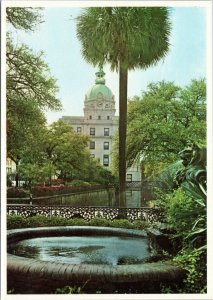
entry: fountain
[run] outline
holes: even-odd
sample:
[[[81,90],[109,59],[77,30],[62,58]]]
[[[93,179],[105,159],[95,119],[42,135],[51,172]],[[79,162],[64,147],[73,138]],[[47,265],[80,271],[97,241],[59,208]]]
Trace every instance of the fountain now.
[[[8,271],[8,289],[14,288],[17,293],[39,294],[40,293],[51,293],[54,289],[68,285],[73,286],[81,286],[86,285],[87,293],[92,293],[101,289],[102,293],[109,293],[116,289],[121,290],[139,287],[146,292],[149,288],[151,293],[163,282],[177,282],[183,278],[185,272],[168,262],[164,261],[150,262],[151,255],[147,235],[145,231],[116,228],[84,226],[65,226],[63,227],[53,227],[33,228],[10,230],[8,232],[8,259],[7,263]]]

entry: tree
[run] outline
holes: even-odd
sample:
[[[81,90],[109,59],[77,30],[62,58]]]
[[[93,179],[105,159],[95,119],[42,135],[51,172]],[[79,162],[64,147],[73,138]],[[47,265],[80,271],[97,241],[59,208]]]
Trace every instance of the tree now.
[[[59,99],[55,96],[58,91],[55,79],[51,77],[50,72],[48,65],[44,62],[43,57],[43,52],[36,54],[30,49],[26,45],[22,44],[15,47],[10,37],[8,35],[7,40],[7,49],[6,53],[7,73],[6,80],[7,78],[7,104],[8,108],[15,105],[14,102],[18,102],[22,100],[35,102],[40,108],[44,109],[48,109],[57,110],[61,109],[61,105]]]
[[[40,148],[41,142],[43,138],[43,134],[42,134],[45,129],[46,120],[43,114],[40,110],[35,104],[31,102],[27,102],[19,101],[19,105],[14,104],[7,113],[7,156],[15,162],[16,166],[16,186],[18,186],[19,176],[19,164],[22,159],[30,161],[38,160],[40,155]]]
[[[26,154],[29,155],[29,160],[39,152],[39,148],[41,137],[40,133],[45,130],[46,120],[43,113],[44,109],[59,110],[61,107],[60,101],[56,96],[58,89],[56,81],[51,75],[48,66],[43,59],[43,53],[34,54],[30,48],[23,44],[15,46],[8,32],[7,37],[6,59],[7,67],[6,79],[7,81],[7,89],[6,93],[7,101],[7,155],[15,162],[17,167],[16,178],[16,185],[18,185],[18,166],[21,160],[25,158]],[[41,16],[39,13],[39,8],[28,8],[8,7],[6,10],[7,21],[17,29],[21,29],[27,31],[32,31],[41,21]]]
[[[6,18],[7,20],[14,28],[23,30],[28,31],[33,31],[37,25],[43,22],[42,17],[40,13],[41,8],[23,7],[7,7],[6,10]]]
[[[19,171],[21,174],[24,181],[27,182],[30,192],[31,192],[32,187],[36,184],[43,182],[48,182],[50,178],[51,175],[55,175],[56,169],[51,163],[46,162],[42,164],[36,163],[25,163],[23,162],[20,164]]]
[[[65,123],[61,120],[53,123],[49,128],[45,136],[44,141],[44,147],[45,159],[52,163],[56,167],[58,177],[64,180],[69,180],[76,179],[76,177],[83,176],[84,170],[85,165],[90,158],[90,154],[87,148],[89,139],[87,136],[77,134],[70,125]]]
[[[185,148],[188,142],[201,144],[205,144],[206,136],[206,86],[204,78],[199,80],[192,80],[189,86],[181,88],[170,82],[149,83],[147,91],[143,93],[141,97],[136,97],[129,101],[128,110],[127,154],[127,165],[131,165],[137,157],[142,158],[145,165],[147,175],[158,172],[166,166],[178,160],[178,152]]]
[[[111,64],[111,70],[115,69],[119,71],[119,175],[120,197],[122,203],[125,199],[126,161],[126,129],[127,107],[127,93],[128,71],[140,68],[144,69],[156,63],[167,54],[169,47],[169,36],[171,28],[168,13],[168,9],[164,7],[105,7],[101,8],[87,8],[77,19],[77,35],[82,44],[82,53],[84,58],[95,66],[107,63]]]

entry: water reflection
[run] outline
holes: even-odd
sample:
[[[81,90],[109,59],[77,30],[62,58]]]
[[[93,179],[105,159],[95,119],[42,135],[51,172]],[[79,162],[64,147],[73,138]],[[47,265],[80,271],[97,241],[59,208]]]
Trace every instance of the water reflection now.
[[[62,195],[43,198],[33,198],[33,205],[67,205],[75,207],[93,206],[108,207],[120,207],[119,200],[119,195],[118,191],[114,187],[109,189],[105,189],[96,191],[84,192],[76,194]],[[145,193],[143,189],[137,188],[128,188],[126,191],[126,201],[122,206],[129,208],[135,208],[145,206],[150,206],[151,205],[149,200],[150,196],[146,193]],[[25,204],[25,203],[29,204],[29,199],[20,199],[18,204]],[[8,204],[17,203],[17,200],[8,199]]]
[[[53,261],[63,263],[82,264],[80,263],[91,264],[102,264],[115,265],[129,263],[133,264],[141,262],[150,256],[147,239],[145,238],[120,237],[112,236],[111,237],[105,236],[73,236],[67,237],[51,237],[30,239],[21,241],[15,244],[11,244],[8,252],[19,256],[31,258],[36,258],[43,261]]]
[[[18,243],[12,243],[8,245],[8,253],[12,253],[11,254],[23,257],[38,259],[39,258],[40,248],[37,246],[29,245],[25,245],[23,248],[23,245]],[[27,257],[26,255],[27,253]]]
[[[46,199],[42,199],[42,203],[43,204],[60,205],[68,205],[76,207],[79,206],[88,206],[119,207],[119,200],[117,195],[115,189],[110,189],[109,191],[105,190],[95,191],[84,193],[72,195],[61,196],[57,198],[53,198],[45,200]],[[141,190],[128,189],[126,192],[126,202],[124,206],[130,208],[140,207],[149,205],[149,202],[142,198],[142,194]],[[33,202],[35,204],[41,204],[36,198]]]

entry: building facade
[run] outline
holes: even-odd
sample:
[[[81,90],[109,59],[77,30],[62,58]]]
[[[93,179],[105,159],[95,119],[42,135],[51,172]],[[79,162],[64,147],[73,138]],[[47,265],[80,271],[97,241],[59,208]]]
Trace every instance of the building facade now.
[[[63,116],[62,119],[65,122],[72,125],[73,129],[80,134],[85,134],[90,137],[90,141],[88,146],[90,150],[92,157],[98,159],[103,166],[110,169],[112,166],[112,159],[113,137],[118,129],[118,125],[119,117],[114,115],[116,111],[115,106],[115,98],[112,92],[105,84],[105,74],[102,69],[95,73],[96,76],[95,83],[89,90],[85,95],[84,106],[84,116]],[[139,165],[136,165],[127,170],[126,179],[128,181],[141,181],[141,171]]]

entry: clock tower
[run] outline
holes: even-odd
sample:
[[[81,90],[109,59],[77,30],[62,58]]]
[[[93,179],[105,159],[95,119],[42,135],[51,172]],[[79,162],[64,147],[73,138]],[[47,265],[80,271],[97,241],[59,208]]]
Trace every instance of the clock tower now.
[[[115,112],[115,103],[114,96],[112,92],[105,84],[105,74],[101,68],[99,71],[95,73],[96,76],[95,83],[90,89],[85,96],[84,107],[84,114],[85,120],[114,120]]]

